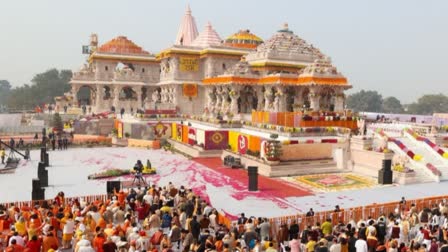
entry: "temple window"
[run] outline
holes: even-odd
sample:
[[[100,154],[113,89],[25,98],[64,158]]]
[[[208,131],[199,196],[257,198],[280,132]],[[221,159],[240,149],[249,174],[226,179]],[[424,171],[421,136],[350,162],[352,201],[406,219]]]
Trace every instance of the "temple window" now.
[[[225,70],[226,70],[226,64],[224,62],[222,65],[222,69]]]
[[[144,73],[145,72],[145,68],[142,68],[142,73]]]
[[[108,66],[105,66],[105,71],[108,71]]]

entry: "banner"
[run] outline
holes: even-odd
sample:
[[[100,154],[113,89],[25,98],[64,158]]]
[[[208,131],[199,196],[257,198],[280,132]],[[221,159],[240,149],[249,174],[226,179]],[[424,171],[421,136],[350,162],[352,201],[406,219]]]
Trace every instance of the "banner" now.
[[[152,130],[153,136],[154,134],[154,139],[166,138],[170,138],[171,136],[172,131],[171,128],[171,123],[163,123],[159,121],[160,122],[154,123],[148,123],[149,126]]]
[[[117,134],[118,138],[123,138],[123,124],[122,122],[118,122],[117,125]]]
[[[205,134],[205,149],[208,150],[220,150],[225,149],[228,147],[229,141],[229,136],[228,131],[206,131]]]
[[[196,143],[196,129],[192,128],[189,128],[188,131],[188,144],[193,145],[197,144]]]
[[[183,84],[183,95],[186,97],[192,98],[197,96],[198,90],[197,84]]]
[[[243,135],[239,135],[238,138],[238,152],[241,154],[246,154],[248,147],[248,139],[247,137]]]
[[[199,70],[199,58],[195,57],[180,57],[179,61],[180,71],[185,72],[195,72]]]

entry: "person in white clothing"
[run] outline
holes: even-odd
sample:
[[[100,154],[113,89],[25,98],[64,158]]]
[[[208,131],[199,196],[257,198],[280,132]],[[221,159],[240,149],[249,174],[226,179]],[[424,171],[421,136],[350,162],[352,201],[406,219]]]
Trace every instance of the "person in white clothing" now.
[[[368,248],[367,243],[363,238],[359,238],[355,243],[356,252],[368,252]]]

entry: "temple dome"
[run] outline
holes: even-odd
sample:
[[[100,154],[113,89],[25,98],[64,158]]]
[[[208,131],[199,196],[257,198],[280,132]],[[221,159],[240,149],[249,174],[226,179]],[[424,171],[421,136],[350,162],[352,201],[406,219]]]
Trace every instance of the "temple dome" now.
[[[217,32],[213,29],[213,28],[209,21],[206,26],[204,31],[202,31],[196,39],[192,42],[191,46],[206,47],[216,45],[220,45],[222,41],[220,37]]]
[[[148,52],[144,50],[126,37],[124,36],[119,36],[107,42],[98,48],[97,52],[103,53],[120,54],[141,55],[149,55],[149,52]]]
[[[250,30],[240,30],[240,31],[226,38],[224,45],[232,47],[241,48],[246,48],[253,49],[257,48],[257,46],[263,43],[263,40],[249,31]]]
[[[293,31],[289,30],[288,25],[284,24],[283,28],[279,30],[270,38],[264,43],[257,47],[257,52],[264,53],[271,53],[290,54],[303,55],[310,56],[315,59],[319,58],[323,58],[324,56],[319,49],[308,43],[304,40],[298,36],[293,33]]]

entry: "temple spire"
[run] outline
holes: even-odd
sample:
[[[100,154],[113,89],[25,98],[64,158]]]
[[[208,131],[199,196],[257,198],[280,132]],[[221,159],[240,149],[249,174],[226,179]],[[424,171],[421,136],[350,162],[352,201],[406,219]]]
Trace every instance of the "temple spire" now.
[[[175,43],[175,45],[189,45],[195,40],[198,35],[198,31],[195,20],[191,13],[191,10],[189,5],[187,5],[187,8],[184,16],[179,28]]]
[[[220,37],[216,31],[213,28],[210,22],[208,22],[205,28],[199,35],[191,44],[193,46],[206,47],[216,45],[220,45],[222,41]]]

